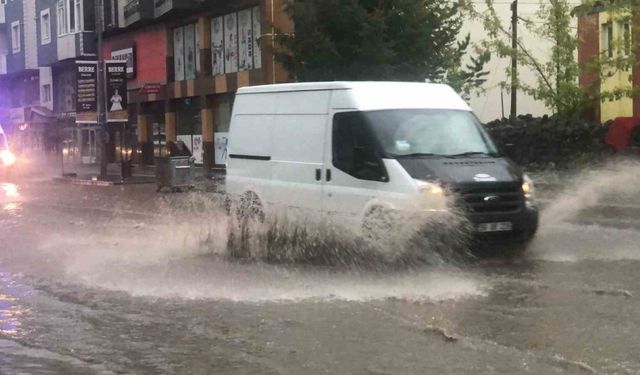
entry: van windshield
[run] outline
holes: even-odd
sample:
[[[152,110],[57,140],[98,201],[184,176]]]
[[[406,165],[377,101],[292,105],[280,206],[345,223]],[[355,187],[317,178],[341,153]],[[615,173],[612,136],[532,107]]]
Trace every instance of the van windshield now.
[[[469,111],[435,109],[400,109],[396,110],[388,110],[364,112],[367,122],[371,127],[387,157],[434,156],[444,156],[449,157],[482,154],[493,156],[499,155],[497,149],[477,118]]]

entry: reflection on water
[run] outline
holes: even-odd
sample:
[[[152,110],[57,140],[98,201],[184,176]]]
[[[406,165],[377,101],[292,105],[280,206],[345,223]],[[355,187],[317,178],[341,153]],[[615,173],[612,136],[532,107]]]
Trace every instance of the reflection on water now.
[[[20,293],[11,280],[4,274],[0,273],[0,336],[18,336],[21,325],[21,319],[25,312],[25,309],[20,305],[17,297]]]
[[[6,197],[12,198],[16,198],[20,196],[18,186],[14,184],[10,183],[0,183],[0,188]]]

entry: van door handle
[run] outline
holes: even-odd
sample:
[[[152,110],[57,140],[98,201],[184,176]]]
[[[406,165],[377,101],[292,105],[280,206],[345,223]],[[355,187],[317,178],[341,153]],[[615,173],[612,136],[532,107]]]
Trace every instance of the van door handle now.
[[[322,176],[322,170],[320,169],[316,169],[315,172],[315,177],[316,181],[321,181],[322,177],[321,174]]]
[[[330,169],[327,169],[326,172],[326,179],[328,182],[332,180],[332,173]]]

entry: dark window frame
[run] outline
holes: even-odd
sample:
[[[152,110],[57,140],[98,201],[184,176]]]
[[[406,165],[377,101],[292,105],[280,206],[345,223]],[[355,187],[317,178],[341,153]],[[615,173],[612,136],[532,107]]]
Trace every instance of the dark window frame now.
[[[365,116],[361,112],[355,111],[353,112],[341,112],[333,114],[332,123],[331,154],[333,167],[359,180],[377,182],[388,183],[390,179],[386,167],[384,163],[382,150],[375,136],[367,124]],[[356,172],[355,155],[353,155],[353,159],[354,164],[351,168],[347,168],[337,157],[339,142],[337,137],[339,133],[338,128],[347,125],[339,122],[348,116],[357,116],[356,120],[361,122],[362,130],[360,136],[363,136],[361,140],[365,143],[364,150],[371,150],[369,163],[376,163],[375,167],[369,165],[364,167],[378,168],[378,170],[361,170],[361,174]],[[364,172],[372,173],[367,176]]]

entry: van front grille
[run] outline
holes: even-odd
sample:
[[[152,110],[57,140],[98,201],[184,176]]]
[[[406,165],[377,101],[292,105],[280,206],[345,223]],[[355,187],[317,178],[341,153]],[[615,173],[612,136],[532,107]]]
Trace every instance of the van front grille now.
[[[519,184],[509,183],[511,184],[490,184],[479,186],[473,186],[459,187],[453,190],[457,196],[456,202],[465,212],[472,213],[510,213],[519,211],[524,206],[524,196]]]

